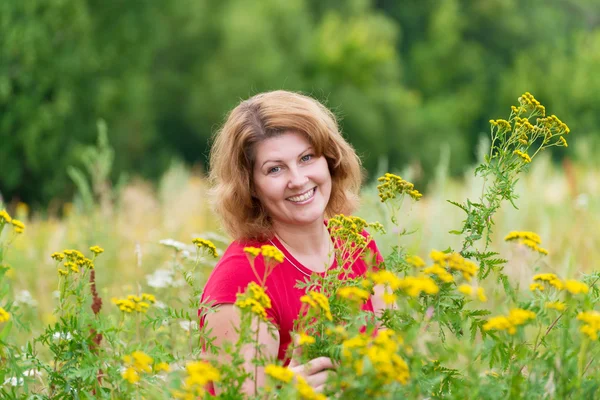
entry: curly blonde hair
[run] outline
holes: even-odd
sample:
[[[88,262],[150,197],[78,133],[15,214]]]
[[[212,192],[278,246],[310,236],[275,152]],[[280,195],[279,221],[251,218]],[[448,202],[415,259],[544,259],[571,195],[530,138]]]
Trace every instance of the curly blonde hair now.
[[[323,155],[327,161],[332,180],[331,195],[325,211],[327,218],[340,213],[351,214],[358,205],[360,188],[363,176],[363,172],[360,160],[353,148],[341,135],[336,119],[333,113],[313,98],[297,93],[279,90],[256,95],[242,102],[230,112],[223,127],[216,133],[210,155],[210,172],[209,177],[214,208],[223,221],[226,232],[236,240],[265,240],[273,235],[271,220],[259,201],[252,196],[253,188],[252,174],[255,158],[255,145],[260,141],[289,132],[296,132],[304,134],[313,147],[317,156]]]

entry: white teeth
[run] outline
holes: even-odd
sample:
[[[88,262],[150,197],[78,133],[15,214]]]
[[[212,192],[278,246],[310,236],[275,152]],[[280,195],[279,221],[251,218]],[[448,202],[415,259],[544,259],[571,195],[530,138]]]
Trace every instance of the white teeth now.
[[[295,202],[302,202],[307,200],[313,196],[314,194],[314,189],[311,190],[302,195],[293,197],[289,197],[288,200]]]

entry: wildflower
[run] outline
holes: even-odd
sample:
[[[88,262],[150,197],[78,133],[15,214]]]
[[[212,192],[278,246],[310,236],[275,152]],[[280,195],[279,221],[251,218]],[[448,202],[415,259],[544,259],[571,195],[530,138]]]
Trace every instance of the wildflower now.
[[[246,254],[253,258],[259,256],[257,255],[261,254],[261,250],[260,248],[252,247],[245,247],[243,250]]]
[[[529,319],[535,319],[536,315],[531,311],[518,308],[511,309],[508,316],[499,316],[491,318],[488,321],[482,328],[487,331],[492,330],[502,331],[506,330],[511,335],[515,334],[517,326],[524,325]]]
[[[481,287],[480,286],[477,290],[477,296],[480,302],[486,302],[487,300],[487,296],[486,296],[483,288]]]
[[[563,136],[560,136],[559,139],[559,145],[561,145],[565,147],[568,147],[568,144],[566,140]]]
[[[133,313],[134,311],[140,313],[146,313],[150,306],[149,302],[150,303],[154,303],[156,301],[153,295],[147,294],[143,294],[141,297],[136,295],[128,295],[126,299],[121,299],[113,298],[112,302],[119,307],[120,311],[128,313]]]
[[[406,262],[411,265],[417,268],[421,268],[425,266],[425,261],[424,263],[423,259],[416,255],[414,255],[406,257]]]
[[[311,307],[317,310],[320,310],[325,313],[325,317],[330,321],[334,320],[333,319],[329,306],[329,302],[327,297],[321,293],[313,291],[309,291],[308,293],[300,298],[300,302],[307,304]]]
[[[164,362],[160,362],[154,367],[154,371],[157,373],[163,371],[168,372],[170,371],[170,367],[168,363]]]
[[[123,378],[133,384],[139,382],[141,373],[148,373],[152,372],[151,364],[153,363],[153,359],[142,351],[135,351],[130,355],[125,355],[122,360],[125,362],[126,368],[122,374]]]
[[[389,173],[385,173],[382,177],[378,177],[378,181],[383,183],[377,186],[378,191],[381,202],[385,202],[388,200],[393,199],[404,194],[408,194],[413,200],[418,201],[423,195],[415,189],[413,184],[403,179],[400,176]]]
[[[564,288],[564,284],[555,274],[551,273],[541,273],[543,274],[538,274],[533,277],[533,281],[536,282],[545,282],[559,290],[561,290]]]
[[[363,235],[364,230],[369,224],[362,218],[354,216],[346,216],[343,214],[339,214],[328,220],[328,228],[331,234],[332,238],[336,239],[343,243],[348,243],[356,251],[365,247],[367,243],[367,239]]]
[[[530,156],[528,154],[517,149],[518,150],[514,150],[513,153],[514,154],[518,155],[525,163],[529,163],[532,161]]]
[[[564,284],[566,290],[571,293],[576,295],[577,294],[584,293],[584,294],[588,293],[589,289],[589,287],[585,284],[576,280],[566,280]]]
[[[147,301],[153,304],[156,302],[156,299],[154,295],[146,293],[142,293],[141,300],[143,301]]]
[[[357,287],[353,287],[347,286],[346,287],[342,287],[338,289],[336,294],[340,297],[359,303],[362,303],[368,300],[370,296],[370,293],[363,289]]]
[[[534,251],[541,253],[539,254],[547,255],[548,251],[545,249],[540,247],[541,241],[540,236],[533,232],[523,231],[512,231],[503,239],[506,241],[514,241],[523,244],[528,247]]]
[[[205,250],[216,259],[218,257],[218,253],[216,247],[211,241],[200,238],[194,238],[192,242],[192,243],[196,245],[197,249],[201,250]]]
[[[444,268],[437,264],[435,264],[422,270],[423,274],[431,274],[435,275],[442,281],[447,283],[455,281],[452,275]]]
[[[298,392],[300,399],[305,400],[327,400],[327,397],[325,395],[315,392],[312,387],[308,384],[304,378],[300,376],[296,376],[296,389]]]
[[[594,341],[598,339],[598,330],[600,330],[600,313],[596,311],[587,311],[578,313],[577,319],[584,322],[584,325],[580,329],[581,332],[587,335],[590,339]]]
[[[542,284],[538,283],[533,283],[529,285],[530,291],[536,291],[534,290],[544,291],[544,286]]]
[[[254,282],[250,282],[246,289],[246,291],[237,295],[236,306],[243,310],[248,309],[263,320],[266,321],[267,317],[266,309],[271,307],[271,300],[265,292],[263,288]]]
[[[391,290],[395,290],[401,287],[401,279],[391,272],[386,270],[380,270],[380,271],[370,274],[369,278],[372,283],[376,285],[380,284],[388,286]]]
[[[2,323],[6,322],[10,320],[10,315],[4,308],[0,307],[0,323]]]
[[[567,308],[566,307],[565,303],[559,301],[556,301],[552,302],[547,302],[545,303],[545,307],[549,309],[554,309],[559,311],[563,311]]]
[[[0,225],[9,224],[11,223],[12,219],[6,210],[1,210],[0,213]]]
[[[408,276],[400,280],[400,289],[404,290],[410,297],[417,297],[423,292],[431,295],[439,293],[439,289],[434,280],[427,276]]]
[[[51,258],[55,260],[56,261],[61,262],[65,257],[64,253],[59,252],[55,252],[51,254]]]
[[[472,286],[463,284],[458,287],[458,291],[465,295],[466,296],[473,297],[473,298],[477,297],[478,300],[482,302],[486,302],[487,301],[487,297],[483,288],[481,287],[476,288],[478,289],[473,288]]]
[[[104,249],[96,245],[89,248],[94,254],[96,256],[104,252]]]
[[[59,276],[67,276],[69,272],[69,271],[65,269],[59,268],[58,271]]]
[[[289,383],[292,379],[294,375],[293,371],[285,367],[278,366],[273,364],[270,364],[265,367],[264,373],[274,379],[285,383]]]
[[[383,299],[384,303],[389,305],[394,304],[396,303],[397,297],[395,294],[391,293],[384,293],[382,297],[383,297]]]
[[[448,253],[448,254],[435,250],[430,253],[430,257],[434,262],[434,263],[442,267],[447,267],[452,271],[461,272],[465,280],[470,281],[477,272],[479,268],[476,264],[464,258],[458,253]]]
[[[12,221],[11,222],[14,228],[14,231],[18,234],[24,233],[25,227],[24,223],[16,219],[12,219]]]
[[[315,338],[303,332],[299,334],[298,344],[300,345],[309,344],[313,344],[316,342]]]
[[[261,253],[266,262],[268,262],[268,260],[273,260],[277,262],[278,263],[282,263],[284,259],[284,254],[276,247],[269,245],[265,245],[261,246]]]

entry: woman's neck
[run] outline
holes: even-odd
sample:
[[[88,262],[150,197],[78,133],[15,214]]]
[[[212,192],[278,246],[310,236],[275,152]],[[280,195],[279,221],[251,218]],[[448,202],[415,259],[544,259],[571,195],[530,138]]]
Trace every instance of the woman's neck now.
[[[276,235],[281,242],[290,250],[294,253],[306,255],[312,255],[325,254],[330,251],[331,241],[329,233],[325,225],[323,220],[319,220],[309,226],[304,225],[302,226],[278,225],[275,223],[273,227]]]

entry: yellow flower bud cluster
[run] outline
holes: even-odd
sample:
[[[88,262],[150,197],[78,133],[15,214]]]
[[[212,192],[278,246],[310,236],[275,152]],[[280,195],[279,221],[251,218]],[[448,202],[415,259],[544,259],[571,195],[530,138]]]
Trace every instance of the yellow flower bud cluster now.
[[[561,279],[559,279],[557,275],[553,273],[541,273],[543,274],[538,274],[533,277],[533,280],[535,284],[537,282],[541,285],[539,282],[543,282],[547,283],[552,286],[559,290],[561,290],[564,288],[564,284]],[[530,285],[530,289],[534,290],[536,288],[532,289]],[[545,289],[540,289],[537,287],[540,291]]]
[[[435,250],[430,253],[430,257],[438,266],[448,269],[452,272],[460,272],[466,281],[471,281],[472,277],[476,274],[479,268],[476,264],[464,258],[459,253],[448,253],[448,254]]]
[[[282,263],[284,259],[284,255],[277,247],[269,245],[264,245],[259,248],[255,247],[245,247],[244,252],[252,259],[262,254],[262,255],[266,262],[273,260],[277,263]]]
[[[15,233],[20,234],[24,232],[25,228],[25,227],[24,223],[19,220],[15,219],[10,216],[6,210],[1,210],[0,213],[0,233],[2,230],[5,224],[13,225],[12,226]]]
[[[518,156],[522,159],[524,163],[531,163],[532,159],[531,158],[527,153],[517,149],[513,151],[513,155],[514,154]]]
[[[262,287],[254,282],[250,282],[247,287],[245,293],[238,293],[235,305],[242,310],[248,310],[262,319],[263,321],[267,321],[267,316],[266,309],[271,308],[272,304],[270,299]]]
[[[545,307],[549,309],[554,309],[560,311],[564,311],[566,308],[566,304],[563,302],[559,301],[556,301],[552,302],[547,302],[545,303]]]
[[[393,199],[406,193],[416,201],[417,201],[423,196],[419,191],[415,189],[413,184],[401,178],[400,176],[389,173],[385,173],[383,176],[378,178],[378,182],[383,182],[377,186],[378,192],[381,202],[385,202],[388,200]]]
[[[140,296],[134,295],[128,295],[127,298],[122,299],[114,298],[112,300],[113,304],[117,305],[122,312],[129,313],[137,312],[140,313],[146,313],[151,304],[155,304],[156,300],[154,295],[145,293]]]
[[[370,292],[360,288],[356,287],[349,286],[345,286],[340,288],[336,292],[337,296],[342,298],[347,299],[358,304],[362,304],[368,300],[370,296]]]
[[[215,258],[219,257],[218,256],[218,253],[216,247],[211,241],[200,238],[193,238],[192,243],[196,245],[197,249],[202,250],[204,250],[209,254]]]
[[[533,111],[538,111],[543,117],[545,114],[545,107],[537,100],[535,98],[530,92],[527,92],[517,99],[523,109],[527,110],[531,109]]]
[[[412,256],[407,256],[405,260],[406,260],[407,263],[417,268],[421,268],[425,266],[425,264],[424,260],[420,257],[416,255],[410,255]]]
[[[552,286],[558,290],[564,290],[570,293],[575,295],[582,294],[587,294],[589,291],[589,286],[582,282],[575,280],[567,280],[563,282],[556,274],[550,273],[541,273],[543,274],[538,274],[533,277],[534,282],[530,286],[530,291],[538,290],[543,291],[544,287],[542,283],[538,282],[545,282]]]
[[[535,319],[536,317],[535,313],[531,311],[518,308],[510,309],[508,316],[499,316],[491,318],[484,324],[483,329],[487,331],[491,330],[502,331],[507,331],[511,335],[515,335],[517,327],[523,325],[529,321]]]
[[[419,276],[407,276],[401,279],[391,272],[386,270],[381,270],[374,273],[369,274],[367,278],[362,283],[364,287],[370,289],[375,285],[384,285],[394,291],[399,289],[402,290],[411,297],[416,297],[423,293],[431,295],[439,293],[439,288],[433,279],[428,276],[421,275]],[[388,296],[386,302],[391,303],[395,301],[395,297]]]
[[[2,323],[6,322],[10,320],[10,315],[4,308],[0,307],[0,323]]]
[[[481,287],[475,288],[469,285],[463,284],[458,287],[458,291],[465,295],[473,298],[477,298],[478,300],[482,302],[486,302],[487,301],[487,297],[483,288]]]
[[[346,216],[343,214],[339,214],[328,220],[328,228],[332,237],[346,243],[352,243],[355,247],[360,248],[364,247],[366,244],[366,239],[362,233],[365,228],[370,225],[363,219],[355,216]]]
[[[365,374],[365,365],[369,365],[376,371],[376,378],[379,384],[389,384],[395,381],[405,385],[410,377],[408,366],[402,357],[398,354],[403,344],[402,338],[397,335],[393,330],[380,330],[375,337],[370,336],[362,333],[352,338],[345,340],[342,344],[342,360],[352,366],[359,377]],[[368,364],[364,362],[368,360]]]
[[[326,318],[330,321],[334,320],[331,312],[328,298],[324,294],[314,291],[310,291],[305,295],[300,298],[301,303],[307,304],[311,308],[318,312],[323,312]]]
[[[191,400],[204,398],[206,391],[206,385],[211,382],[217,382],[221,380],[221,375],[219,371],[209,363],[204,361],[195,361],[186,364],[186,375],[181,390],[174,390],[171,392],[173,399],[178,399]]]
[[[499,131],[510,131],[512,128],[511,123],[503,119],[499,119],[497,120],[489,120],[489,122],[492,126],[497,127]]]
[[[125,364],[125,369],[122,373],[122,377],[126,380],[132,384],[134,384],[140,381],[142,373],[152,373],[152,367],[153,359],[142,351],[135,351],[130,355],[126,355],[122,358]]]
[[[328,398],[322,394],[316,393],[314,390],[306,381],[302,376],[294,374],[294,372],[288,368],[272,364],[270,364],[265,367],[265,374],[276,381],[283,383],[289,383],[295,380],[295,387],[298,393],[298,398],[304,400],[325,400]]]
[[[547,255],[549,251],[541,247],[541,238],[537,234],[533,232],[523,231],[512,231],[503,239],[508,242],[510,241],[519,243],[524,245],[530,248],[530,249],[543,255]]]
[[[80,272],[81,268],[94,269],[95,266],[93,260],[86,257],[78,250],[68,249],[61,252],[55,252],[51,254],[51,258],[57,261],[58,272],[59,276],[68,276],[71,272],[76,274]],[[96,256],[105,250],[97,246],[90,247],[90,249],[94,254]],[[64,261],[63,265],[60,264]]]
[[[584,325],[579,330],[586,335],[592,340],[598,340],[598,332],[600,329],[600,313],[594,310],[592,311],[588,311],[580,312],[577,317],[577,320],[583,321]]]

